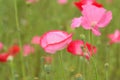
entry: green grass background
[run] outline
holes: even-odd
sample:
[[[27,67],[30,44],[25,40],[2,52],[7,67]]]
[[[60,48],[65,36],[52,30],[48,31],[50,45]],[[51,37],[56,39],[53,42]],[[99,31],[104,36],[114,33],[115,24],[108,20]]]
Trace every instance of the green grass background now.
[[[62,30],[70,32],[72,31],[70,28],[71,20],[75,17],[79,17],[81,14],[79,10],[75,7],[73,3],[78,0],[68,0],[68,3],[64,5],[57,4],[57,0],[41,0],[37,3],[31,4],[30,5],[26,4],[25,0],[17,0],[18,16],[20,28],[19,32],[16,27],[15,13],[14,4],[14,0],[0,0],[0,41],[4,43],[5,46],[3,51],[1,51],[1,53],[6,51],[7,48],[15,43],[19,43],[18,33],[21,33],[20,34],[22,45],[26,44],[30,44],[30,42],[33,36],[37,35],[41,36],[44,33],[50,30]],[[22,64],[19,53],[14,59],[14,76],[15,80],[95,80],[95,69],[92,61],[90,60],[89,62],[84,59],[77,56],[74,56],[70,54],[65,50],[62,51],[62,59],[60,60],[59,57],[61,53],[61,51],[58,52],[54,55],[50,55],[44,52],[39,46],[40,45],[33,45],[35,48],[35,53],[23,58],[24,69],[25,71],[25,77],[27,78],[22,79],[22,70],[21,66]],[[105,28],[101,29],[102,34],[99,38],[93,35],[93,44],[98,47],[98,51],[96,55],[94,55],[94,60],[96,63],[97,71],[99,80],[120,80],[120,44],[114,44],[109,46],[107,45],[109,40],[108,41],[107,35],[114,32],[116,29],[120,29],[120,2],[119,0],[115,0],[111,3],[106,3],[106,0],[98,0],[98,2],[102,3],[107,10],[111,10],[113,14],[113,18],[110,24]],[[10,62],[6,62],[8,63],[0,63],[0,80],[13,80],[11,76],[12,76],[11,71]],[[77,39],[81,39],[79,34],[84,34],[85,36],[85,40],[89,42],[90,42],[89,37],[89,31],[85,31],[84,29],[80,28],[75,30],[74,31],[73,40]],[[45,56],[50,56],[54,59],[52,64],[45,64],[43,58]],[[80,77],[83,77],[80,79],[76,79]],[[59,62],[62,61],[63,65]],[[82,76],[78,75],[81,74]]]

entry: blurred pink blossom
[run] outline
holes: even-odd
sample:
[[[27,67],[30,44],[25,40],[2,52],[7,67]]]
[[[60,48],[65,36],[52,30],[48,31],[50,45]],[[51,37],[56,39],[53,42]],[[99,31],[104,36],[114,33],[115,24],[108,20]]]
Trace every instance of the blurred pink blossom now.
[[[4,49],[3,48],[3,44],[4,43],[0,42],[0,50]]]
[[[33,3],[38,2],[38,0],[26,0],[26,3],[30,4]]]
[[[57,53],[55,52],[63,49],[71,42],[72,38],[72,34],[68,34],[67,32],[56,30],[52,31],[50,31],[42,35],[40,41],[40,45],[47,53],[51,53],[52,54]]]
[[[109,34],[108,37],[110,40],[110,44],[115,43],[120,43],[120,31],[118,30],[116,30],[113,34]]]
[[[23,54],[24,56],[28,56],[29,54],[34,53],[34,49],[31,45],[27,44],[23,46]]]
[[[57,0],[59,4],[66,4],[68,1],[69,0]]]
[[[40,36],[34,36],[31,41],[32,44],[40,44]]]

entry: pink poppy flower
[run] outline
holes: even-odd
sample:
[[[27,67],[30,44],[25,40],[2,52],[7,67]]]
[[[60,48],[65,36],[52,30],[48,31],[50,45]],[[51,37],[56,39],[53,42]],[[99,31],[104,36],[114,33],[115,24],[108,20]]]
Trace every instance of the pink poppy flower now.
[[[32,44],[40,44],[40,37],[38,36],[34,36],[31,41]]]
[[[40,45],[43,49],[44,47],[44,50],[48,53],[52,53],[50,54],[57,53],[55,52],[63,49],[67,46],[65,45],[67,45],[71,42],[72,38],[72,34],[67,34],[69,33],[62,31],[57,30],[53,31],[50,31],[46,33],[41,37],[40,41]]]
[[[90,4],[91,4],[97,7],[102,7],[102,4],[97,3],[96,0],[80,0],[79,2],[75,2],[76,7],[78,7],[78,9],[82,11],[83,9],[83,5]]]
[[[69,0],[57,0],[59,4],[66,4],[68,1]]]
[[[80,27],[80,26],[82,22],[82,17],[78,17],[80,18],[74,18],[72,21],[71,28],[74,28],[72,29],[79,27]]]
[[[99,30],[99,28],[102,28],[108,25],[110,22],[112,18],[112,12],[110,11],[105,11],[107,10],[103,8],[99,8],[93,5],[89,4],[84,6],[83,7],[82,16],[83,14],[82,19],[82,23],[81,24],[84,29],[88,30],[92,30],[93,34],[97,36],[100,36],[101,34]]]
[[[28,44],[27,44],[23,46],[23,54],[24,56],[28,56],[30,53],[34,53],[34,48]]]
[[[0,50],[4,49],[3,48],[3,44],[4,43],[0,42]]]
[[[86,42],[86,43],[81,40],[77,40],[70,42],[70,43],[67,48],[67,51],[74,55],[77,55],[85,57],[88,61],[92,55],[95,54],[96,54],[97,50],[98,49],[94,46]]]
[[[120,43],[120,31],[118,30],[116,30],[113,34],[109,34],[108,37],[110,40],[110,44],[115,43]]]

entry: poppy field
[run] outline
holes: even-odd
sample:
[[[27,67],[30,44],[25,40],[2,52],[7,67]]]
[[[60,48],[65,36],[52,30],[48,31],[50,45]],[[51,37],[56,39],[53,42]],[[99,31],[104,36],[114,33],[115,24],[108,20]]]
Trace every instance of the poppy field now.
[[[120,9],[119,0],[0,0],[0,80],[120,80],[120,13]]]

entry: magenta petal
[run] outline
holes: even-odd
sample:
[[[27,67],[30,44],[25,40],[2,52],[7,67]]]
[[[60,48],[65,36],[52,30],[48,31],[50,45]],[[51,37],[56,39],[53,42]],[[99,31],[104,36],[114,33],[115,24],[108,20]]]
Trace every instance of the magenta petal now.
[[[104,15],[101,19],[98,24],[99,27],[104,27],[109,24],[112,19],[112,13],[113,12],[109,11],[108,12],[104,14]]]
[[[82,22],[82,17],[78,17],[80,18],[74,18],[72,21],[71,28],[75,28],[80,27],[80,26]]]

